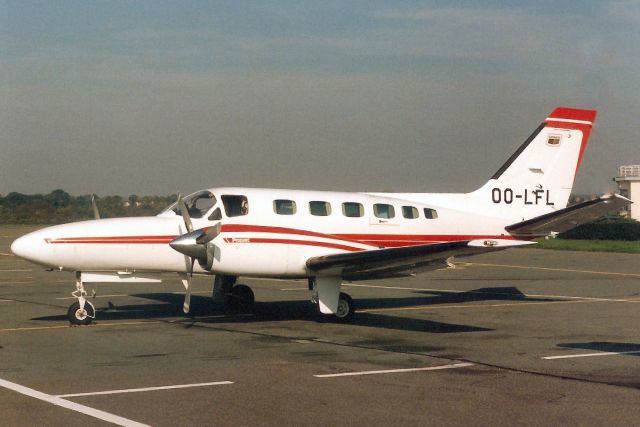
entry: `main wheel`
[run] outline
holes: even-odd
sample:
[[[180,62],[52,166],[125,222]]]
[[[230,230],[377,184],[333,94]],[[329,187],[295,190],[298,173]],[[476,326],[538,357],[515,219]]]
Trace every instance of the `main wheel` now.
[[[352,298],[347,294],[341,292],[339,296],[338,306],[336,311],[334,315],[337,321],[342,322],[348,322],[352,321],[355,313],[355,304]]]
[[[84,308],[82,309],[80,308],[80,304],[77,300],[69,307],[67,315],[70,322],[75,325],[88,325],[92,322],[95,317],[95,310],[93,305],[89,301],[85,301]]]
[[[255,297],[253,292],[249,286],[241,284],[233,286],[227,298],[227,308],[229,312],[234,314],[239,313],[251,313],[254,307]]]

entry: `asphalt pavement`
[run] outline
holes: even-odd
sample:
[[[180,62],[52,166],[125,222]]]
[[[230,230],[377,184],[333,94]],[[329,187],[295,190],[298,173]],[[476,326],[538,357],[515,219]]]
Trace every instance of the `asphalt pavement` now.
[[[211,299],[212,277],[195,277],[191,316],[181,313],[183,290],[177,276],[167,275],[162,284],[100,284],[96,286],[97,319],[91,326],[70,326],[65,314],[74,288],[73,273],[48,271],[10,255],[10,242],[27,228],[0,228],[0,425],[7,426],[139,425],[170,426],[199,425],[595,425],[631,425],[640,422],[640,264],[638,255],[566,252],[530,249],[514,249],[460,260],[457,267],[409,278],[344,284],[343,290],[353,296],[358,309],[352,324],[339,324],[319,315],[308,299],[307,282],[242,279],[256,294],[254,314],[229,316]]]

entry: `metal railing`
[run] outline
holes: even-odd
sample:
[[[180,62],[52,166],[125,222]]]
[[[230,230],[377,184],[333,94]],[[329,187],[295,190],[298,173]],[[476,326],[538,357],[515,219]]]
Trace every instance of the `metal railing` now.
[[[618,176],[621,177],[640,177],[640,165],[628,165],[626,166],[619,166],[618,169]]]

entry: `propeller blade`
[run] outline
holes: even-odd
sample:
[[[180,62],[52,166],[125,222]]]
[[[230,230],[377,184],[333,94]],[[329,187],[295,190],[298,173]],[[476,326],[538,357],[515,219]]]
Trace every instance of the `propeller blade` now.
[[[197,238],[196,239],[196,243],[200,244],[204,244],[208,243],[216,238],[220,234],[221,230],[221,224],[219,221],[217,224],[211,227],[206,228],[204,234]]]
[[[183,305],[183,313],[188,314],[190,310],[191,290],[191,280],[193,276],[193,269],[196,259],[193,257],[189,257],[185,255],[185,262],[187,269],[186,274],[180,274],[181,279],[184,287],[185,287],[185,297]]]
[[[189,273],[189,277],[192,278],[193,276],[193,269],[196,259],[197,258],[191,258]]]
[[[179,194],[177,202],[187,230],[189,233],[193,231],[193,227],[191,219],[186,204],[183,199],[181,194]]]
[[[183,305],[183,313],[188,314],[190,310],[191,290],[191,276],[189,275],[184,275],[182,279],[182,282],[185,288],[185,299]]]
[[[93,212],[94,216],[94,219],[100,219],[100,215],[99,212],[95,199],[95,195],[92,195],[91,201],[92,205]]]

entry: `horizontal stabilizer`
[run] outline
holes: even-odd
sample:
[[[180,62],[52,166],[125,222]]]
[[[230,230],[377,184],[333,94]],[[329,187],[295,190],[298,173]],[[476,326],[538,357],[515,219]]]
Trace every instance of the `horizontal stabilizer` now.
[[[328,255],[310,258],[306,263],[309,270],[324,275],[339,276],[346,280],[364,280],[411,275],[419,272],[439,269],[447,266],[451,257],[463,257],[530,243],[532,242],[503,239],[480,239],[401,247],[380,249]]]
[[[596,219],[608,213],[617,211],[633,202],[628,199],[617,194],[606,194],[596,199],[577,204],[557,211],[507,226],[505,229],[514,236],[523,237],[538,237],[547,236],[553,233],[560,233],[571,229],[577,226]]]

